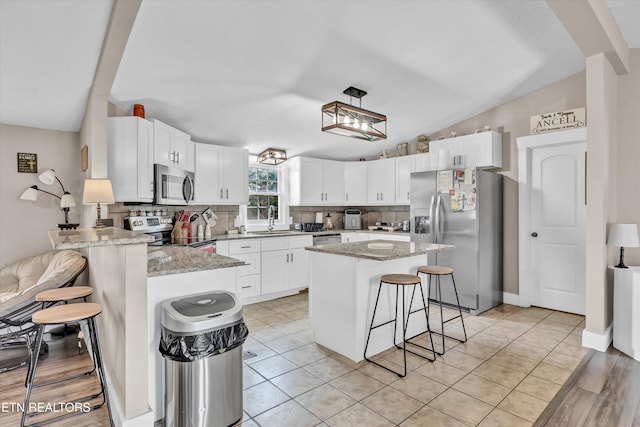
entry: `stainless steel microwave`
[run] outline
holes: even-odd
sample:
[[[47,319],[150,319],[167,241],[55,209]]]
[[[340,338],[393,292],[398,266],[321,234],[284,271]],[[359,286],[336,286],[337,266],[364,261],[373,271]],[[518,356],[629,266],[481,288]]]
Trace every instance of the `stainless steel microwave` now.
[[[181,169],[155,164],[154,167],[155,188],[154,195],[154,204],[161,205],[186,205],[193,201],[194,197],[194,174],[190,172]]]

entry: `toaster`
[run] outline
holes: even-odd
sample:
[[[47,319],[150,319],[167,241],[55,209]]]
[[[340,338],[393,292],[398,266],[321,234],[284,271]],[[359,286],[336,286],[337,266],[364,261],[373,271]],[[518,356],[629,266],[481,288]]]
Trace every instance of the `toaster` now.
[[[361,211],[356,209],[347,209],[344,213],[344,230],[358,230],[362,229],[361,215]]]

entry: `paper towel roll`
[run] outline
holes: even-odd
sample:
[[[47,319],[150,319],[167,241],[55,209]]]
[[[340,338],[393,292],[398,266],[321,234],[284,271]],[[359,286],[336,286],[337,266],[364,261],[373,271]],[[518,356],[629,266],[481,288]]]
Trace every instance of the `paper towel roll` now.
[[[438,151],[438,169],[441,170],[450,168],[450,161],[451,163],[450,155],[450,151],[447,149],[442,149]]]

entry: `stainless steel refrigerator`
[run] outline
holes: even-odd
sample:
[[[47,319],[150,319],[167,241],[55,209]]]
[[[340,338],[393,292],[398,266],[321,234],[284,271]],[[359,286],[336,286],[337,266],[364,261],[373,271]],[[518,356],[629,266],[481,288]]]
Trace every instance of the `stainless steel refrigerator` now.
[[[411,241],[450,244],[455,245],[455,250],[429,255],[429,264],[448,266],[454,268],[454,276],[461,307],[474,314],[478,314],[502,303],[503,297],[502,268],[502,245],[503,239],[502,208],[503,192],[502,175],[473,168],[411,173]],[[441,278],[443,299],[445,303],[455,305],[456,301],[452,286],[447,285],[448,278]],[[432,299],[435,295],[435,286],[432,290]]]

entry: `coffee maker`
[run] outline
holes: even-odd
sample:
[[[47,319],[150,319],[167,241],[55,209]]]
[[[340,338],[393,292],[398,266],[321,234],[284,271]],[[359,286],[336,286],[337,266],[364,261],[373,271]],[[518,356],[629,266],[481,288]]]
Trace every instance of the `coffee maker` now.
[[[344,213],[344,230],[358,230],[362,229],[361,211],[356,209],[347,209]]]

